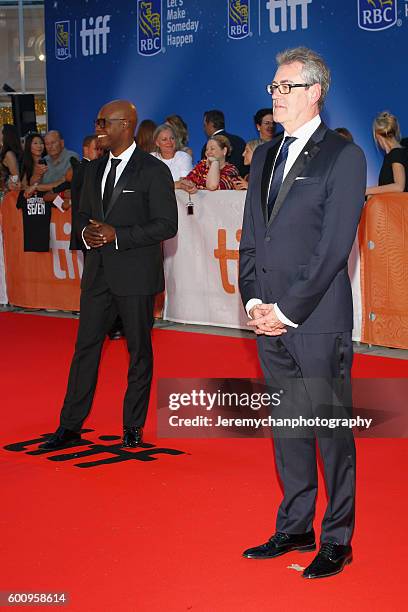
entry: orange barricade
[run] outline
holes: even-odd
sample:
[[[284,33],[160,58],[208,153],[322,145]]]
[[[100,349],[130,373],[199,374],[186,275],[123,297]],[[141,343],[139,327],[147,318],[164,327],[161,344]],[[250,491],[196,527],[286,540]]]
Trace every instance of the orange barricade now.
[[[24,252],[23,247],[23,233],[22,212],[16,209],[17,193],[11,192],[5,196],[2,207],[4,248],[7,290],[10,304],[31,308],[46,308],[71,311],[79,309],[79,288],[83,265],[83,257],[81,252],[70,252],[69,245],[71,226],[71,214],[70,210],[63,213],[53,207],[50,228],[50,251],[42,253]]]
[[[369,344],[408,349],[408,193],[394,194],[376,195],[369,199],[364,209],[359,229],[359,234],[361,265],[361,283],[363,316],[361,341]]]
[[[21,211],[16,209],[17,193],[11,192],[5,196],[2,206],[2,222],[6,276],[6,280],[9,303],[17,306],[31,308],[42,308],[73,311],[79,310],[80,281],[83,268],[83,256],[81,251],[70,251],[69,246],[71,227],[71,214],[70,209],[64,213],[55,208],[52,209],[50,232],[50,251],[45,253],[23,252],[23,227]],[[156,297],[154,316],[159,318],[162,314],[163,300],[163,293]]]

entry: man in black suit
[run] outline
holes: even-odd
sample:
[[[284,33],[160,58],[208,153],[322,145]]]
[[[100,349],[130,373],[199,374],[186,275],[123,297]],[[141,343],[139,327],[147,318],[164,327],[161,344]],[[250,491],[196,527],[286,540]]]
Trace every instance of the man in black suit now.
[[[219,110],[209,110],[204,113],[204,122],[203,124],[204,130],[208,137],[218,134],[226,136],[230,142],[232,150],[230,155],[225,159],[230,163],[236,166],[241,176],[248,174],[248,167],[245,166],[243,160],[243,152],[245,148],[245,141],[240,137],[236,135],[225,132],[225,124],[224,113]],[[201,159],[205,159],[206,144],[204,144],[201,153]]]
[[[322,456],[329,500],[322,526],[319,553],[302,574],[308,578],[329,576],[339,572],[352,560],[351,540],[354,524],[355,500],[355,447],[351,429],[318,428],[317,419],[348,416],[351,405],[351,383],[353,308],[347,261],[355,236],[364,200],[366,181],[366,163],[361,149],[324,126],[319,114],[330,83],[329,71],[323,60],[310,49],[296,48],[277,55],[278,69],[268,90],[272,95],[275,121],[284,127],[284,133],[255,151],[252,162],[240,248],[240,292],[257,338],[259,358],[268,384],[283,390],[279,416],[314,418],[314,426],[290,433],[273,429],[276,463],[284,490],[284,497],[277,515],[276,532],[266,544],[246,550],[243,555],[248,558],[272,558],[293,550],[307,551],[316,549],[313,525],[317,484],[316,439]]]
[[[96,385],[101,352],[105,337],[118,313],[123,322],[130,359],[127,388],[123,404],[124,447],[136,447],[142,440],[142,428],[146,418],[152,375],[152,357],[151,334],[155,293],[163,291],[164,283],[161,242],[177,234],[177,206],[171,174],[165,164],[136,147],[134,140],[137,117],[135,106],[128,101],[114,101],[101,108],[96,121],[96,131],[102,148],[111,150],[109,154],[88,164],[81,195],[79,225],[87,251],[81,285],[80,320],[75,351],[71,366],[66,396],[61,412],[60,427],[40,448],[54,450],[77,443],[80,438],[79,431],[91,408]]]

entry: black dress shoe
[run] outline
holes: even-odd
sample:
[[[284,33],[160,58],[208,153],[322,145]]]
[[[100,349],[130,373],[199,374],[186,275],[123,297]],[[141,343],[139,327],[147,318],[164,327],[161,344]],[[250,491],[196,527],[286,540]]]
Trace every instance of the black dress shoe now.
[[[77,444],[81,439],[81,435],[77,432],[59,426],[55,433],[50,436],[47,441],[39,445],[39,448],[45,450],[56,450],[65,448]]]
[[[319,578],[328,577],[339,573],[343,570],[344,566],[352,562],[352,550],[351,546],[340,545],[335,543],[323,543],[317,555],[310,565],[304,570],[303,575],[304,578]]]
[[[312,551],[316,550],[315,536],[313,528],[312,530],[304,534],[289,534],[281,532],[278,532],[273,536],[266,543],[256,547],[247,549],[243,553],[244,557],[252,559],[265,559],[277,557],[291,551],[296,550],[303,552]]]
[[[142,427],[124,427],[124,433],[123,438],[122,447],[127,448],[134,448],[138,446],[142,443],[143,431]]]
[[[122,330],[116,329],[118,330],[111,330],[108,335],[110,340],[116,340],[121,338],[125,336],[124,335],[123,330]]]
[[[121,318],[117,316],[109,332],[108,333],[109,338],[112,340],[120,339],[120,338],[124,337],[124,331],[123,324]]]

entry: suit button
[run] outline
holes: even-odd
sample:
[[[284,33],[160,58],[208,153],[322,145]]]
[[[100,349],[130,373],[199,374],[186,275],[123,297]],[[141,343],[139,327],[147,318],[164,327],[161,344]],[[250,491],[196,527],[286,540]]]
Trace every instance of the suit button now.
[[[266,273],[267,272],[266,268],[263,267],[262,270],[263,273]]]
[[[268,235],[265,239],[265,242],[269,242],[271,239],[270,235],[269,237]]]

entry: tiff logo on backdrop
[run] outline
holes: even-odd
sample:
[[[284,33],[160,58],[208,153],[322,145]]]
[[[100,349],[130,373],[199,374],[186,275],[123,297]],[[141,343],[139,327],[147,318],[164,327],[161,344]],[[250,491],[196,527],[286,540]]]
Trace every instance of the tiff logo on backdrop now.
[[[110,32],[110,27],[107,25],[111,18],[110,14],[103,16],[97,16],[96,18],[90,17],[88,23],[86,18],[82,18],[82,27],[80,31],[80,35],[82,42],[82,56],[105,54],[107,53],[107,45],[108,35]]]
[[[300,23],[301,29],[308,29],[308,5],[312,3],[312,0],[268,0],[266,7],[269,11],[269,25],[271,33],[277,33],[280,31],[288,31],[288,21],[289,23],[290,30],[298,30],[298,16],[300,13]],[[278,15],[280,16],[280,22],[277,21]]]

